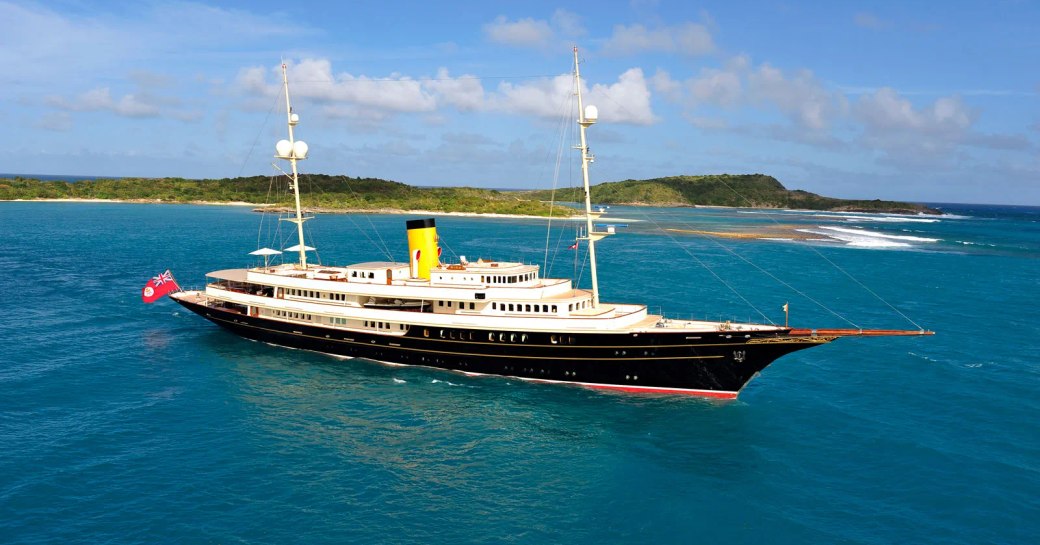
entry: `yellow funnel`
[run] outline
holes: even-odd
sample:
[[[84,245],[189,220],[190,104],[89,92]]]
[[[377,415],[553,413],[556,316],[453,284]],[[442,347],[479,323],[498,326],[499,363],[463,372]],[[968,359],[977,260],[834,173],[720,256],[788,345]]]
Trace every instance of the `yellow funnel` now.
[[[410,274],[411,278],[421,278],[430,279],[430,269],[439,265],[439,248],[434,219],[410,220],[406,222],[409,248]]]

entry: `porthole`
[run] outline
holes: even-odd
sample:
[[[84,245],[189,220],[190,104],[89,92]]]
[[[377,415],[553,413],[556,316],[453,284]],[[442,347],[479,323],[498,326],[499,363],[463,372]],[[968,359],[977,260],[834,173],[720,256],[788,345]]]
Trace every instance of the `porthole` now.
[[[489,341],[494,342],[495,340],[495,336],[493,332],[489,332],[488,337]]]
[[[557,344],[558,342],[558,337],[555,335],[551,335],[550,340],[552,344]]]
[[[516,342],[516,334],[510,334],[510,342]]]

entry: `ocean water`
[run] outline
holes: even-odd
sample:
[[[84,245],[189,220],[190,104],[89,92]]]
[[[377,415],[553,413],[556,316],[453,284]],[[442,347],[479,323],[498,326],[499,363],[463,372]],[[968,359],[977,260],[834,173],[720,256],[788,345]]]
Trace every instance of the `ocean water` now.
[[[601,289],[605,301],[643,302],[671,316],[783,321],[782,304],[790,302],[792,326],[917,328],[898,313],[937,333],[933,338],[844,339],[778,360],[731,402],[614,394],[336,358],[242,340],[166,301],[144,306],[138,295],[147,278],[169,267],[183,287],[202,286],[207,271],[253,264],[249,253],[278,226],[247,209],[230,207],[63,203],[0,203],[0,539],[0,543],[856,543],[1036,543],[1040,527],[1040,208],[945,205],[942,218],[714,209],[613,209],[602,222],[628,225],[599,246]],[[553,276],[589,277],[580,252],[569,251],[574,226],[558,221],[547,236],[544,221],[442,217],[437,222],[446,254],[550,263]],[[405,259],[404,216],[321,216],[310,224],[323,263],[386,259],[379,247]],[[767,232],[769,239],[721,239],[661,230]]]

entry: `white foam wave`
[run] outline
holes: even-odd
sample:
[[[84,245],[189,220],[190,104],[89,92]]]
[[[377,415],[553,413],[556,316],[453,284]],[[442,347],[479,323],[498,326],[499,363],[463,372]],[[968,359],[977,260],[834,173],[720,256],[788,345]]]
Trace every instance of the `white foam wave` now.
[[[799,229],[800,232],[823,235],[833,240],[845,242],[847,246],[865,248],[905,248],[913,246],[913,243],[934,243],[940,239],[922,237],[893,235],[862,229],[854,229],[837,227],[819,226],[815,229]]]
[[[845,214],[839,215],[837,214],[812,214],[811,216],[817,218],[838,219],[853,223],[860,222],[899,223],[933,223],[940,222],[940,219],[930,218],[924,218],[913,216],[888,215],[884,216],[857,215]]]
[[[932,243],[940,241],[942,239],[904,235],[893,235],[864,229],[835,227],[831,226],[817,226],[821,229],[858,237],[867,237],[898,241]]]
[[[402,384],[407,382],[406,380],[395,378],[393,378],[393,382],[397,384]]]

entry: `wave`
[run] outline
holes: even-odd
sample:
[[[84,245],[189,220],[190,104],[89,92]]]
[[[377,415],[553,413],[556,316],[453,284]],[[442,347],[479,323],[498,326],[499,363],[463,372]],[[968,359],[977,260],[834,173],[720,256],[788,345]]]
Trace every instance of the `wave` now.
[[[882,216],[856,215],[844,214],[812,214],[811,216],[817,218],[840,219],[853,223],[858,222],[910,223],[936,223],[942,220],[933,218],[925,218],[913,216],[888,215]]]
[[[868,248],[904,248],[913,246],[913,243],[935,243],[942,239],[902,235],[894,235],[855,228],[847,228],[828,226],[816,226],[820,230],[808,229],[799,229],[800,232],[824,235],[832,239],[845,242],[848,246]]]

